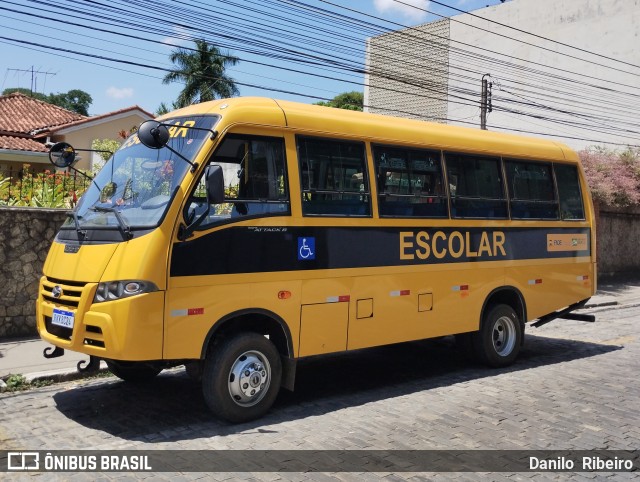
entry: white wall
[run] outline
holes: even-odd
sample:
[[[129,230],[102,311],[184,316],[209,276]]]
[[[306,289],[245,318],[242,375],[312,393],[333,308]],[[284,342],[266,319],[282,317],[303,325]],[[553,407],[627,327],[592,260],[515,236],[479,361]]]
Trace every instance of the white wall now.
[[[537,132],[580,149],[590,145],[609,143],[640,145],[640,133],[625,133],[624,129],[640,131],[640,0],[513,0],[448,19],[449,41],[448,67],[449,76],[446,85],[449,94],[446,106],[430,107],[431,112],[445,112],[450,123],[480,126],[479,104],[482,74],[490,74],[493,82],[493,112],[488,114],[487,125],[490,130]],[[410,111],[420,104],[421,98],[406,93],[399,102],[383,92],[384,81],[371,74],[369,80],[368,98],[372,111],[385,112],[374,107]],[[382,51],[387,56],[394,43],[393,36],[403,36],[401,32],[370,39],[369,65],[374,71]],[[429,48],[427,44],[417,41],[412,45],[400,46],[394,55],[418,59],[415,54]],[[429,62],[424,62],[423,75],[404,69],[417,80],[439,80],[430,75]],[[623,61],[628,65],[562,46],[557,41]],[[491,20],[551,39],[546,41],[486,20]],[[516,103],[543,104],[551,108],[570,112],[564,113]],[[505,37],[516,38],[550,50],[543,50]],[[555,123],[531,116],[554,117],[562,123]],[[504,108],[521,111],[528,115],[500,112]],[[570,126],[569,123],[587,123],[590,127]],[[554,79],[552,75],[561,75],[564,79]],[[499,54],[506,54],[517,58],[508,58]],[[529,70],[524,72],[519,67],[523,66]],[[411,116],[386,112],[391,115]],[[468,25],[482,27],[483,31]]]

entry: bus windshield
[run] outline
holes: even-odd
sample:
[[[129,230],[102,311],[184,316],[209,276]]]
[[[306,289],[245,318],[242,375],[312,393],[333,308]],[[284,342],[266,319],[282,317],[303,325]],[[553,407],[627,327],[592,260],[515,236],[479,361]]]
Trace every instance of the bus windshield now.
[[[86,192],[82,197],[73,215],[64,223],[63,228],[82,230],[116,230],[129,232],[136,229],[150,229],[158,225],[183,178],[191,166],[181,156],[192,162],[207,139],[211,137],[211,132],[202,129],[212,129],[218,120],[216,116],[193,116],[187,118],[183,117],[164,120],[163,124],[168,125],[170,138],[167,146],[157,150],[146,147],[140,142],[136,134],[131,135],[107,162],[97,175]]]

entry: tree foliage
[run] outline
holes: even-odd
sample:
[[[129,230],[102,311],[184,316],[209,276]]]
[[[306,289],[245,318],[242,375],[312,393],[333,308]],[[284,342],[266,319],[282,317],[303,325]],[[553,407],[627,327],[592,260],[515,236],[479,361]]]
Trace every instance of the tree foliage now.
[[[239,92],[233,79],[225,74],[227,67],[236,65],[239,61],[238,57],[231,56],[229,52],[225,52],[201,39],[195,40],[196,48],[192,49],[179,48],[173,51],[169,58],[176,68],[164,76],[163,83],[167,84],[173,82],[182,82],[186,84],[173,105],[178,108],[185,107],[194,103],[209,101],[218,98],[224,98],[236,96]]]
[[[12,93],[18,92],[38,100],[58,106],[88,117],[88,109],[93,100],[90,94],[79,89],[73,89],[65,93],[51,93],[47,95],[40,93],[32,92],[28,89],[22,88],[8,88],[3,90],[2,95],[8,95]]]
[[[585,172],[586,177],[594,200],[603,204],[612,206],[623,207],[640,204],[640,149],[633,149],[629,148],[623,151],[614,151],[594,147],[583,150],[579,153]]]
[[[339,108],[348,110],[363,111],[364,100],[364,96],[362,92],[354,91],[339,94],[331,100],[327,102],[318,102],[314,104],[323,106]]]

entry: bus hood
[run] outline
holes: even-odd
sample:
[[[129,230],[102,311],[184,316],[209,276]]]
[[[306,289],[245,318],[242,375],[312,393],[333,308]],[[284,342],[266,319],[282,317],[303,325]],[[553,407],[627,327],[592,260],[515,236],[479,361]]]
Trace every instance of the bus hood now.
[[[119,246],[118,243],[94,245],[68,245],[54,241],[50,249],[43,268],[43,274],[48,277],[66,281],[75,281],[88,283],[93,282],[99,282],[110,260]]]

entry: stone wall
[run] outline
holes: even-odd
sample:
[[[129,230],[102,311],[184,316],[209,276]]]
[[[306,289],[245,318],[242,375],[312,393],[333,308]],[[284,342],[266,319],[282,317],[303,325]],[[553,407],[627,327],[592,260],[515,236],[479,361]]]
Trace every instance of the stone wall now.
[[[41,275],[44,261],[55,234],[64,221],[66,210],[54,209],[22,208],[0,207],[0,293],[0,337],[17,337],[36,334],[35,313],[35,301],[37,297],[39,279]]]
[[[597,256],[599,277],[625,274],[640,273],[640,207],[630,208],[615,208],[607,206],[596,206],[597,250]]]

